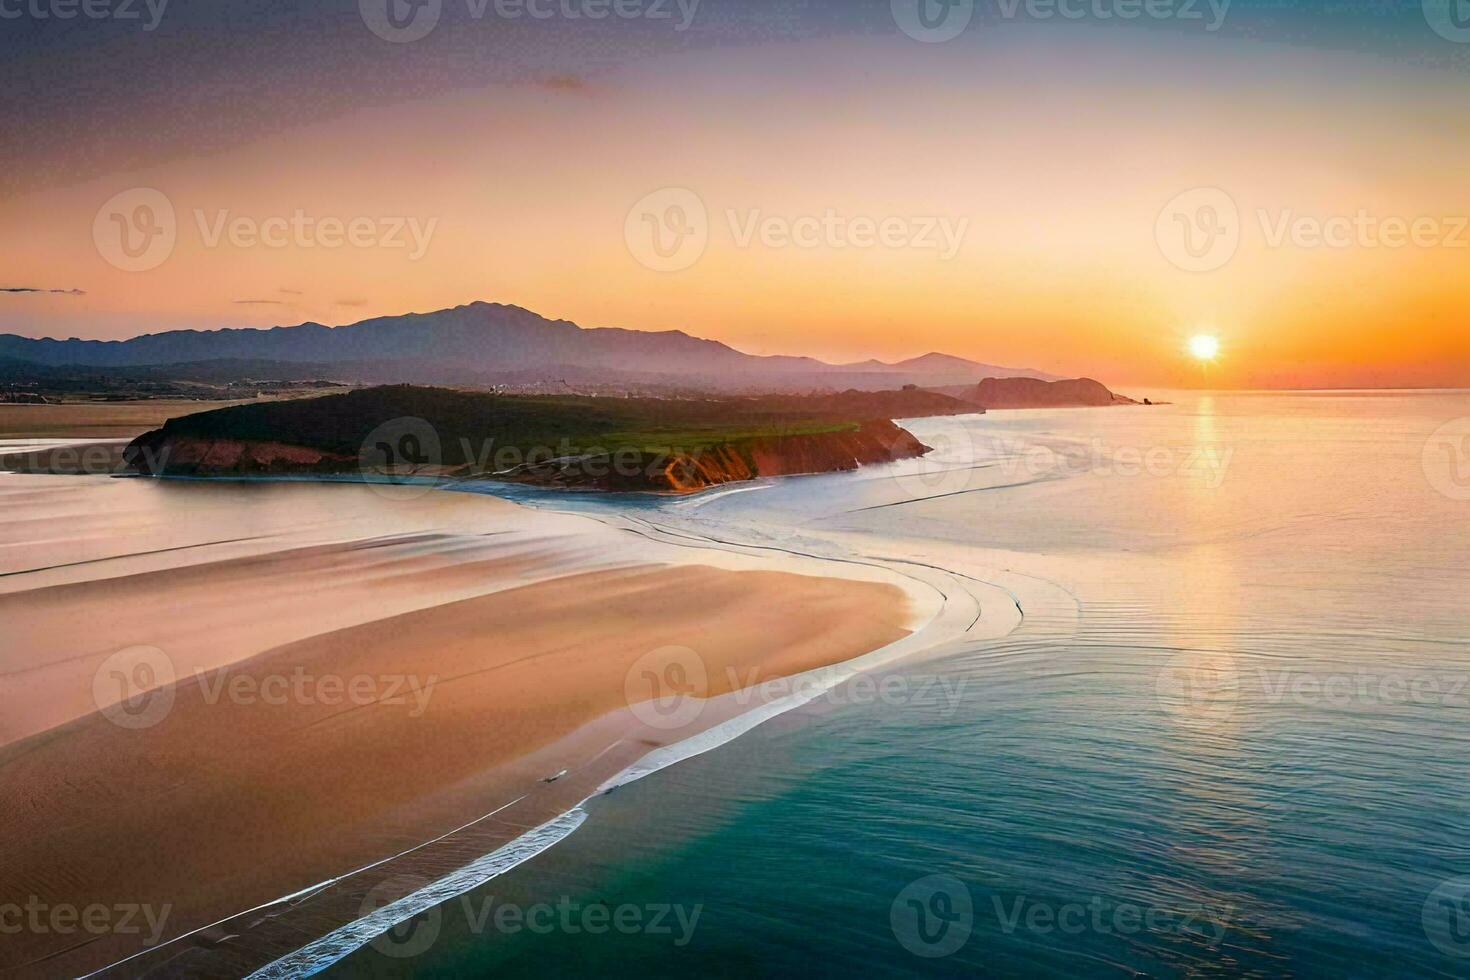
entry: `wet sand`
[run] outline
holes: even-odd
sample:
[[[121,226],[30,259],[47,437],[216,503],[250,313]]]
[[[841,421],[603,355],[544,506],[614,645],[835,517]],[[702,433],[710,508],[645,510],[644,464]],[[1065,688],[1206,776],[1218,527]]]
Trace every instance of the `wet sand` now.
[[[179,944],[167,940],[410,849],[510,804],[450,851],[418,863],[420,873],[455,867],[567,809],[654,746],[676,742],[726,717],[733,677],[767,679],[848,660],[907,636],[912,615],[904,591],[886,582],[822,578],[709,552],[656,545],[586,520],[533,511],[491,498],[443,492],[404,497],[362,486],[192,484],[8,475],[0,477],[0,611],[7,626],[0,655],[0,688],[10,709],[0,723],[0,872],[5,901],[49,907],[144,906],[159,927],[26,931],[0,945],[0,967],[41,975],[84,973],[153,947],[148,965],[200,976],[250,970],[354,916],[357,895],[267,923],[240,922]]]

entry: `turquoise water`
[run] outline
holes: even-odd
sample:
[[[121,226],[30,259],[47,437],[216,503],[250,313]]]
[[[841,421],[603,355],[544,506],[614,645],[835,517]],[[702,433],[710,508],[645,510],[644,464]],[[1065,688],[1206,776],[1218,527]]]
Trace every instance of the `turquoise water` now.
[[[1470,975],[1470,589],[1470,423],[1470,393],[1174,394],[1175,405],[1133,409],[1015,413],[909,423],[937,452],[928,460],[679,501],[640,502],[637,513],[651,522],[781,549],[941,567],[974,580],[987,616],[1014,600],[1025,617],[1006,637],[954,639],[859,691],[840,690],[717,749],[590,802],[586,824],[552,850],[338,963],[333,975],[660,976],[841,975],[1449,977]]]

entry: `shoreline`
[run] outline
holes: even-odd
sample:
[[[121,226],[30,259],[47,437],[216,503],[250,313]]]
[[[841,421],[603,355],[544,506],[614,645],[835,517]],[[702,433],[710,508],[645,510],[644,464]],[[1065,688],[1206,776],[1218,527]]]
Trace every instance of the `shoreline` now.
[[[578,573],[571,576],[572,582],[568,585],[568,576],[543,568],[549,577],[539,577],[540,573],[520,574],[538,582],[523,584],[514,589],[493,591],[476,599],[461,599],[458,603],[469,604],[503,601],[507,595],[517,607],[516,614],[523,616],[527,609],[526,598],[539,589],[570,588],[552,603],[557,610],[565,610],[570,603],[591,597],[595,604],[605,604],[603,593],[620,579],[654,576],[647,591],[661,601],[683,589],[687,591],[689,610],[677,621],[680,629],[708,630],[714,625],[730,625],[730,616],[713,615],[707,599],[710,589],[727,579],[740,581],[736,590],[754,597],[752,603],[734,616],[735,623],[743,623],[744,636],[735,636],[740,641],[751,635],[767,637],[772,646],[784,646],[781,656],[774,659],[768,656],[726,661],[715,655],[716,666],[722,669],[731,664],[738,664],[742,670],[756,669],[759,682],[778,676],[793,677],[812,671],[838,669],[833,684],[856,672],[847,665],[895,647],[907,648],[906,639],[914,637],[924,624],[924,613],[916,604],[914,589],[902,590],[892,583],[901,577],[872,570],[857,575],[845,574],[833,578],[833,566],[828,562],[813,558],[810,563],[796,562],[803,567],[823,569],[826,574],[820,577],[789,571],[761,571],[756,569],[769,569],[773,564],[769,558],[753,559],[724,552],[701,553],[696,561],[689,545],[676,549],[665,548],[673,559],[675,551],[685,552],[675,560],[653,564],[625,562],[618,568]],[[672,745],[681,743],[753,710],[749,704],[722,706],[722,695],[729,695],[734,688],[722,691],[712,684],[709,699],[704,702],[706,712],[695,728],[666,730],[630,727],[630,706],[611,703],[612,711],[592,711],[578,717],[575,724],[560,730],[563,736],[531,746],[529,751],[511,757],[505,756],[492,766],[485,765],[484,744],[475,756],[476,776],[466,784],[463,776],[438,782],[427,791],[410,795],[388,809],[392,821],[422,821],[423,807],[438,810],[440,828],[458,826],[444,814],[457,813],[462,816],[488,813],[491,808],[482,806],[467,813],[465,802],[467,798],[485,799],[487,774],[493,769],[497,772],[514,771],[516,786],[531,786],[531,792],[512,799],[513,794],[501,792],[499,799],[509,798],[512,811],[495,817],[493,830],[485,826],[473,834],[455,833],[466,840],[456,841],[458,845],[479,849],[482,855],[496,850],[487,845],[498,839],[501,847],[510,845],[525,832],[545,822],[536,817],[556,817],[576,810],[590,798],[605,790],[608,784],[629,773],[650,756]],[[815,623],[818,618],[807,611],[815,600],[818,605],[825,604],[838,613],[835,625],[829,614],[818,633],[842,628],[841,620],[845,617],[869,615],[876,609],[887,609],[884,625],[876,630],[867,626],[855,633],[850,628],[846,630],[847,638],[834,645],[830,637],[821,640],[794,638],[789,642],[770,630],[784,622]],[[334,903],[350,915],[355,897],[350,888],[339,883],[323,892],[314,893],[307,901],[294,903],[289,914],[273,913],[271,925],[283,927],[286,919],[303,917],[318,918]],[[76,745],[89,745],[82,732],[87,728],[85,718],[65,724],[60,728],[42,728],[40,738],[32,737],[23,739],[31,751],[41,751],[36,742],[54,745],[71,739]],[[417,851],[431,834],[403,833],[400,838],[408,843],[415,856],[411,862],[400,861],[402,854],[390,860],[400,865],[408,863],[430,873],[445,870],[443,859]],[[519,515],[525,523],[538,524],[547,512],[538,509],[518,506],[491,498],[468,503],[468,507]],[[444,604],[434,604],[424,610],[399,613],[395,620],[413,623],[416,629],[434,630],[434,619],[445,617]],[[86,950],[70,954],[88,962],[91,969],[111,969],[122,958],[104,952],[104,943],[96,943]],[[264,903],[264,908],[273,908],[285,900],[277,897],[292,892],[288,886],[267,893],[263,889],[256,892],[258,902],[232,902],[225,923],[240,915],[237,908]],[[340,645],[354,650],[370,649],[374,640],[373,630],[349,626],[342,629],[349,639]],[[165,952],[169,958],[188,951],[191,960],[215,945],[211,937],[199,936],[195,942],[185,941]],[[127,557],[126,561],[146,567],[122,576],[122,581],[139,576],[168,576],[168,568],[147,567],[150,563],[147,558]],[[84,754],[94,769],[99,762],[98,747],[116,743],[115,733],[103,730],[107,738],[89,746]],[[557,752],[569,753],[583,760],[578,767],[555,766],[547,754]],[[14,773],[15,751],[13,745],[0,751],[0,764]],[[338,857],[319,865],[340,872],[342,867],[360,867],[362,862],[351,862]],[[232,760],[232,769],[255,772],[243,785],[250,785],[259,775],[259,770],[252,770],[238,757]],[[449,568],[419,569],[418,573],[453,577],[453,565]],[[586,517],[557,514],[554,519],[558,522],[579,522],[585,527]],[[291,657],[298,659],[310,652],[297,643],[287,647]],[[192,921],[210,933],[209,924],[218,918],[200,915]],[[162,946],[141,951],[153,962],[166,951]],[[562,769],[572,768],[572,773],[549,783],[540,781]],[[262,949],[289,955],[293,950],[278,949],[270,940],[263,940]],[[191,710],[187,704],[175,705],[175,717],[191,717]],[[483,622],[485,606],[468,613],[470,622]],[[53,767],[64,770],[68,766],[54,763],[32,771],[33,779]],[[332,876],[327,875],[297,875],[297,889],[306,876],[321,883]],[[87,845],[79,849],[94,853],[105,853],[116,848]],[[604,621],[625,624],[631,617],[624,611]],[[152,820],[161,811],[155,802],[144,808]],[[661,616],[667,615],[665,607],[657,603],[646,605],[637,608],[648,610],[659,609]],[[586,532],[594,539],[613,532],[623,539],[625,534],[603,530]],[[188,578],[198,578],[200,565],[188,565]],[[262,653],[243,662],[232,661],[236,666],[252,663],[268,655]],[[217,796],[223,803],[238,795],[233,790]],[[434,494],[435,505],[441,505],[446,498],[460,495]],[[78,582],[41,586],[52,589],[74,587]],[[237,712],[248,730],[251,726],[250,715]],[[559,702],[568,696],[565,690],[559,688],[554,696]],[[752,617],[768,617],[762,625],[753,627]],[[190,790],[170,786],[167,792],[187,794]],[[318,792],[320,787],[312,780],[301,785]],[[196,862],[184,859],[179,862],[187,868],[193,868]],[[424,744],[437,744],[444,739],[437,735]],[[193,717],[200,718],[201,707],[194,705]],[[483,708],[482,701],[472,698],[467,702]],[[306,481],[292,481],[298,492]],[[208,709],[217,714],[222,708],[218,703]],[[11,880],[16,880],[16,868],[9,868]],[[130,873],[129,881],[141,880],[136,873]],[[458,622],[450,632],[464,627],[464,622]],[[792,643],[806,653],[793,653]],[[647,550],[649,542],[643,541],[637,547]],[[211,714],[211,725],[204,729],[205,734],[217,719]],[[177,856],[181,849],[177,845],[170,850]],[[579,539],[583,536],[573,532],[567,537]],[[108,591],[116,592],[118,585],[108,585]],[[420,807],[419,816],[414,816],[415,805]],[[69,852],[79,850],[73,845],[66,848]],[[99,581],[116,583],[117,579],[104,579]],[[111,952],[125,951],[116,945]],[[215,563],[205,563],[204,568],[209,569]],[[301,641],[309,648],[312,640]],[[139,485],[148,488],[152,480]],[[232,922],[231,932],[239,935]],[[338,649],[332,656],[340,656],[342,651]],[[306,730],[311,730],[313,724],[306,724]],[[353,739],[353,749],[360,743]],[[140,740],[147,741],[146,731]],[[525,521],[530,514],[538,516]],[[293,746],[292,751],[300,751],[298,746]],[[368,783],[375,784],[370,774]],[[290,863],[294,866],[298,863],[294,858]],[[386,849],[379,847],[379,856]],[[795,602],[788,610],[785,605]],[[725,696],[724,701],[736,700]],[[490,496],[479,492],[481,498]],[[168,934],[176,934],[171,927]],[[439,582],[440,589],[447,583]],[[94,714],[93,725],[98,723]]]

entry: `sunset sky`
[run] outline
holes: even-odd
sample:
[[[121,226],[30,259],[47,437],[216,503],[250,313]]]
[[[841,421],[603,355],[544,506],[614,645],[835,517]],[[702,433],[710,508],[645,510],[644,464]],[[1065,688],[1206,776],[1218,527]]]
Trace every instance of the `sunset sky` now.
[[[936,349],[984,361],[1154,386],[1470,386],[1470,46],[1438,33],[1417,3],[1232,3],[1222,20],[1201,0],[1200,19],[1098,18],[1129,0],[1088,0],[1081,19],[1043,16],[990,0],[954,40],[928,44],[903,33],[888,0],[665,4],[670,16],[625,18],[509,17],[448,0],[428,36],[396,44],[370,31],[358,3],[173,2],[152,30],[125,20],[0,18],[0,333],[110,339],[169,329],[349,321],[489,299],[594,326],[687,330],[756,353],[804,353],[832,360],[897,359]],[[136,187],[158,190],[175,212],[175,245],[153,269],[125,272],[98,242],[99,208]],[[667,188],[690,192],[705,212],[703,253],[670,272],[651,267],[636,236],[646,199],[666,219]],[[281,248],[212,235],[222,221],[288,219],[297,213],[375,229],[335,248],[291,232]],[[1235,207],[1233,255],[1194,256],[1171,235],[1206,232],[1198,203],[1222,200]],[[1220,337],[1221,357],[1205,368],[1187,355],[1187,338],[1202,332]],[[814,243],[781,242],[779,227],[824,223]],[[864,244],[859,228],[891,222],[891,241]],[[1324,223],[1344,234],[1325,245],[1311,230]],[[773,235],[747,232],[774,217]],[[948,255],[940,229],[959,235]]]

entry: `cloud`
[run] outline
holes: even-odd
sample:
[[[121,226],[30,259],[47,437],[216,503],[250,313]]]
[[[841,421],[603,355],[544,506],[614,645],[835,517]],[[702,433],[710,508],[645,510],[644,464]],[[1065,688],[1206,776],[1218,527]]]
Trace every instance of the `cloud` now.
[[[367,305],[367,300],[363,299],[344,299],[336,301],[336,305],[350,307],[361,307]]]
[[[282,287],[278,291],[283,294],[287,295],[300,296],[305,295],[301,290],[290,289]]]
[[[576,74],[564,73],[537,79],[535,85],[554,91],[578,94],[588,94],[591,90],[588,81],[582,76]]]
[[[0,287],[0,292],[7,293],[29,293],[75,295],[85,295],[85,291],[77,288],[63,289],[32,287]]]
[[[284,305],[282,301],[270,299],[237,299],[232,301],[235,305]]]

